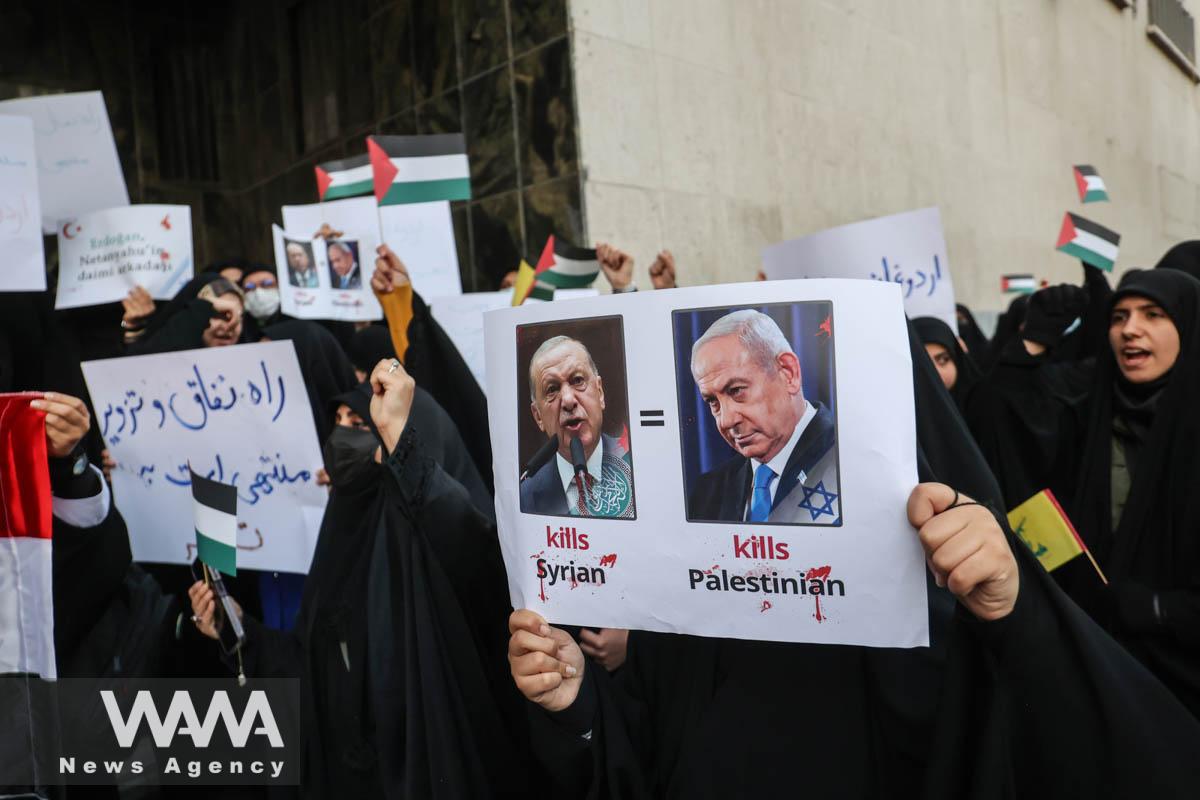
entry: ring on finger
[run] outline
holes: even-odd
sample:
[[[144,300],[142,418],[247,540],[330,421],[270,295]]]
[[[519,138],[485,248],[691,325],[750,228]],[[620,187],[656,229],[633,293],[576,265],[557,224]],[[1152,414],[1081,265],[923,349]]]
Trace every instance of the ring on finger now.
[[[392,374],[401,366],[401,362],[396,359],[392,359],[389,369],[387,370],[388,374]]]

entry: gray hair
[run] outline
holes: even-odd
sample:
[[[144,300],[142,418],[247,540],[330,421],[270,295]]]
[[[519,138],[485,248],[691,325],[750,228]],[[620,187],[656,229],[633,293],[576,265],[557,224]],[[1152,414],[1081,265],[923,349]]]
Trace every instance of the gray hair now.
[[[328,250],[339,249],[354,258],[354,254],[351,248],[345,243],[341,241],[331,241],[328,246]]]
[[[729,313],[715,321],[692,346],[691,367],[694,376],[696,356],[704,344],[721,337],[736,335],[754,360],[767,371],[774,366],[779,355],[786,353],[794,354],[794,350],[778,325],[770,316],[753,309],[744,309]]]
[[[566,335],[557,335],[544,341],[531,356],[529,363],[529,386],[531,400],[536,401],[536,390],[533,369],[538,359],[550,351],[564,344],[574,344],[579,346],[586,355],[594,374],[599,377],[599,372],[595,362],[588,348],[579,341]]]

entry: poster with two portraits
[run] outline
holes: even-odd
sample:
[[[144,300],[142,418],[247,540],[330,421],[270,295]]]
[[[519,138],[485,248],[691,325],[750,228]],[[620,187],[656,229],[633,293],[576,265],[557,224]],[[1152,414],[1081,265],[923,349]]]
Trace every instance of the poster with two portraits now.
[[[281,309],[283,313],[296,318],[353,321],[369,321],[383,318],[382,311],[370,288],[370,278],[373,273],[377,236],[347,233],[340,238],[328,240],[293,234],[274,224],[272,231]]]
[[[555,624],[638,629],[733,638],[892,647],[928,645],[926,585],[923,551],[906,517],[907,498],[917,481],[912,371],[901,293],[895,285],[856,280],[795,280],[632,293],[498,310],[485,315],[489,406],[499,531],[514,607],[533,609]]]

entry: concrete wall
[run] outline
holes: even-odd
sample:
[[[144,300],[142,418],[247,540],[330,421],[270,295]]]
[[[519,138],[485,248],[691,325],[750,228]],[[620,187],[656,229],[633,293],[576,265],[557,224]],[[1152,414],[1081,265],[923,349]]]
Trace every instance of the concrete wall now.
[[[1200,237],[1200,89],[1146,38],[1147,0],[1123,12],[1107,0],[571,0],[570,9],[586,221],[590,239],[623,242],[645,267],[660,246],[673,249],[685,284],[747,280],[756,272],[762,245],[857,220],[929,205],[942,208],[954,280],[960,300],[983,310],[1002,307],[999,274],[1030,271],[1053,282],[1079,280],[1079,264],[1053,250],[1063,212],[1072,209],[1123,234],[1119,269],[1152,263],[1175,240]],[[1106,180],[1113,203],[1079,205],[1070,170],[1073,163],[1092,163]],[[1200,0],[1186,0],[1192,15],[1200,14]]]

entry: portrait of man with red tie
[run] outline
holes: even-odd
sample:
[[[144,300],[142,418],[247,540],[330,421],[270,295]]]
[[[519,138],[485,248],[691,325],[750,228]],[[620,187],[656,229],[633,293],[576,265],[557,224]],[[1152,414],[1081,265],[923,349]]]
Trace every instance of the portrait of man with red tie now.
[[[775,305],[772,315],[755,308],[721,309],[726,312],[705,326],[691,344],[687,365],[694,391],[684,394],[681,381],[681,419],[694,421],[693,437],[701,443],[690,448],[710,465],[689,480],[686,464],[687,520],[834,526],[841,525],[836,423],[832,400],[832,315],[827,302]],[[793,341],[797,341],[821,368],[806,376]],[[698,328],[697,312],[683,312],[685,321]],[[711,445],[713,428],[727,447]],[[680,335],[680,316],[676,316],[677,345],[687,345]],[[683,430],[685,460],[689,452],[688,431]],[[782,319],[792,334],[791,342],[778,321]],[[690,402],[707,411],[687,411]]]
[[[627,424],[621,419],[608,420],[608,426],[619,429],[619,436],[605,432],[608,384],[587,345],[564,332],[541,339],[528,361],[529,409],[540,435],[541,449],[527,461],[520,485],[521,512],[586,517],[632,519],[636,517],[633,487],[632,458]],[[618,390],[623,389],[625,375],[615,375]],[[604,324],[619,323],[619,319],[599,320]]]

